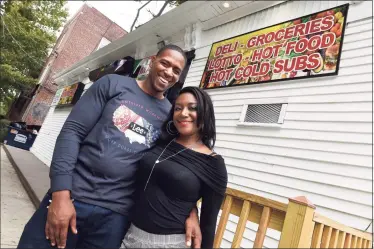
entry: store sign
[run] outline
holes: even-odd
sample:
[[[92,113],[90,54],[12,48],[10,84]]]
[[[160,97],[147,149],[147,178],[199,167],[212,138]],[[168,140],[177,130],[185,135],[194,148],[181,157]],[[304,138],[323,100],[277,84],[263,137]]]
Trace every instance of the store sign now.
[[[57,106],[73,105],[78,101],[82,94],[83,93],[84,85],[84,84],[79,82],[68,86],[64,88],[59,101]]]
[[[199,86],[206,89],[242,85],[255,84],[276,81],[334,75],[338,74],[341,51],[349,4],[344,5],[278,24],[252,32],[214,43],[211,48],[206,66]]]
[[[57,90],[55,95],[51,104],[51,106],[56,106],[58,104],[62,94],[64,90],[64,88],[59,89]]]

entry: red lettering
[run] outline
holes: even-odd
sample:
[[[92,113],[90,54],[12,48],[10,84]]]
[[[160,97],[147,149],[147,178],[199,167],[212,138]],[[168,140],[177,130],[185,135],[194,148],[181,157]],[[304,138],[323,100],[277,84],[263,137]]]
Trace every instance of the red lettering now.
[[[282,40],[284,36],[285,33],[284,29],[280,29],[282,30],[278,30],[275,35],[275,41],[278,42]]]
[[[208,70],[210,70],[208,71],[213,70],[213,66],[214,66],[215,59],[213,59],[209,61]]]
[[[235,55],[235,56],[233,64],[234,62],[234,66],[235,65],[239,64],[241,62],[242,58],[242,54],[239,54]]]
[[[227,69],[225,73],[226,77],[225,75],[225,79],[226,81],[230,79],[229,78],[231,74],[234,69],[235,68],[229,68],[231,69]]]
[[[257,37],[257,41],[256,46],[261,46],[265,44],[264,41],[265,36],[266,35],[262,34]]]
[[[254,64],[252,67],[253,70],[251,76],[254,77],[259,76],[259,72],[256,72],[256,71],[258,64]]]
[[[318,53],[313,53],[315,54],[311,54],[308,58],[308,63],[309,61],[307,68],[310,70],[314,69],[320,66],[321,61],[320,58],[321,55]]]
[[[230,67],[231,66],[233,62],[233,57],[234,59],[235,55],[231,56],[229,56],[228,59],[227,67]]]
[[[334,44],[336,37],[335,33],[329,32],[330,33],[326,33],[322,35],[321,42],[321,49],[327,48],[328,47]]]
[[[291,59],[286,59],[284,67],[284,72],[288,73],[289,72],[293,71],[294,67],[295,68],[296,61],[295,59],[297,58],[293,58],[290,60]]]
[[[275,36],[275,33],[273,32],[271,32],[267,34],[265,40],[266,43],[271,43],[273,40]]]
[[[286,49],[285,54],[288,55],[289,55],[292,50],[294,49],[296,42],[297,41],[291,41],[286,44]]]
[[[255,46],[255,44],[257,40],[257,35],[256,37],[252,37],[252,38],[248,40],[247,44],[247,48],[251,48],[251,47]]]
[[[322,31],[320,29],[320,25],[321,19],[316,19],[311,21],[311,25],[309,34],[310,34]]]
[[[217,58],[215,61],[214,65],[214,69],[216,70],[220,68],[221,67],[222,59],[223,58]]]
[[[328,16],[327,16],[322,19],[320,29],[321,27],[321,31],[325,31],[329,30],[333,27],[335,23],[334,22],[334,16],[330,15]]]
[[[273,57],[277,57],[279,55],[279,51],[281,47],[282,49],[283,45],[284,44],[279,44],[274,46],[274,50]]]
[[[225,77],[225,71],[220,71],[216,74],[218,74],[217,80],[220,81],[222,81]]]
[[[232,48],[231,49],[229,52],[233,52],[237,49],[238,43],[239,42],[235,42],[235,46]]]
[[[305,34],[304,31],[305,27],[305,24],[303,23],[296,25],[295,29],[294,36],[301,36]]]
[[[269,72],[270,68],[271,67],[269,62],[265,62],[261,64],[259,72],[259,76],[263,76],[267,74]]]
[[[306,35],[310,34],[310,28],[311,22],[310,21],[306,23],[305,34]]]
[[[262,49],[263,51],[262,47],[261,49],[258,49],[253,52],[251,61],[253,62],[258,61],[261,59]]]
[[[215,71],[213,71],[210,77],[209,83],[214,82],[217,80],[217,72]]]
[[[234,52],[237,49],[238,43],[239,42],[235,42],[235,44],[229,43],[231,44],[226,44],[217,48],[215,54],[215,56],[222,55],[228,53]]]
[[[270,47],[266,47],[263,52],[262,55],[262,59],[268,59],[272,56],[273,52],[273,48],[271,45]]]
[[[308,39],[304,38],[300,40],[299,40],[296,45],[294,49],[295,52],[298,53],[302,53],[307,49],[308,45]]]
[[[222,58],[221,69],[227,67],[227,65],[230,60],[230,56],[228,57],[226,57]]]
[[[320,47],[321,43],[321,36],[317,35],[316,35],[311,38],[310,39],[308,43],[308,50],[310,51],[314,51],[318,49]]]
[[[285,32],[284,39],[289,39],[293,37],[293,33],[295,28],[295,26],[290,27],[286,28]]]
[[[250,77],[252,74],[252,68],[253,70],[252,65],[250,65],[248,66],[244,69],[243,77],[246,78]]]
[[[277,61],[276,61],[274,65],[273,72],[273,73],[277,74],[275,73],[279,73],[283,71],[283,67],[284,61],[285,60],[281,59]]]
[[[216,49],[215,56],[217,56],[221,54],[222,50],[222,46],[221,46]]]
[[[222,50],[222,54],[224,54],[228,53],[230,46],[230,44],[225,44],[227,45],[224,45]]]
[[[243,67],[240,67],[236,70],[234,78],[237,80],[238,80],[242,77],[243,73],[243,69],[244,71]]]
[[[307,68],[307,64],[306,62],[308,58],[307,54],[296,58],[296,62],[294,70],[299,71],[299,70],[303,70]]]

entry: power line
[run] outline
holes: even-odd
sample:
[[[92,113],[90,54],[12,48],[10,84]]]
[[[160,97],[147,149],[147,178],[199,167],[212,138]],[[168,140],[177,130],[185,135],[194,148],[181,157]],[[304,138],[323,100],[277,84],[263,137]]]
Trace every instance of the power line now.
[[[35,60],[33,61],[39,64],[39,65],[44,66],[44,64],[42,64],[35,58],[25,51],[20,43],[14,38],[4,21],[2,17],[2,19],[3,25],[6,29],[11,37],[14,41],[26,55]]]
[[[25,35],[32,40],[37,43],[39,42],[37,41],[30,36],[27,36],[29,35],[23,32],[24,30],[14,22],[13,23],[12,19],[9,18],[8,20],[15,26],[20,30],[18,31],[22,31],[20,32]],[[39,40],[44,40],[42,39],[41,39]]]
[[[32,56],[24,50],[22,46],[14,37],[11,33],[6,24],[5,23],[4,19],[2,17],[3,24],[12,38],[21,49],[22,51],[36,62],[38,62],[36,63],[44,68],[44,66],[46,62],[44,60],[42,65],[40,62],[36,58]],[[54,71],[51,67],[50,69],[53,74],[57,73],[58,72]],[[32,37],[28,37],[31,38],[33,41],[38,42],[36,41],[35,41]],[[28,35],[22,32],[20,33],[23,33],[24,35]],[[14,24],[13,21],[12,23]],[[48,61],[48,58],[47,59]]]

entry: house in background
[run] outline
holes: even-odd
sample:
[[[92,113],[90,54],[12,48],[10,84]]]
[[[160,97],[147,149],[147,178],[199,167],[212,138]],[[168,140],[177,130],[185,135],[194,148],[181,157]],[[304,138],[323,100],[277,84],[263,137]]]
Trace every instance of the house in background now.
[[[23,120],[29,125],[42,125],[54,96],[58,88],[52,77],[55,73],[71,67],[75,63],[81,60],[95,51],[124,36],[127,32],[95,8],[88,5],[84,4],[65,26],[44,66],[39,78],[38,84],[31,92],[22,94],[13,104],[10,112],[12,120]]]

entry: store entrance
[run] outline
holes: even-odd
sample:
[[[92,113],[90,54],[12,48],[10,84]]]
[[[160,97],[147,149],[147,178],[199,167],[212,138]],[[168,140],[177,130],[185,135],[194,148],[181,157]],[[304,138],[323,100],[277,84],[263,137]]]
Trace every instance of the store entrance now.
[[[143,80],[147,77],[149,70],[149,66],[151,57],[135,60],[131,56],[127,56],[120,60],[115,61],[108,65],[97,69],[90,72],[89,76],[90,80],[94,82],[103,76],[112,73],[132,77],[139,80]],[[192,51],[185,52],[187,58],[187,62],[185,67],[181,74],[179,81],[172,87],[165,92],[164,96],[173,104],[183,86],[193,59],[195,58],[195,50],[190,50]]]

